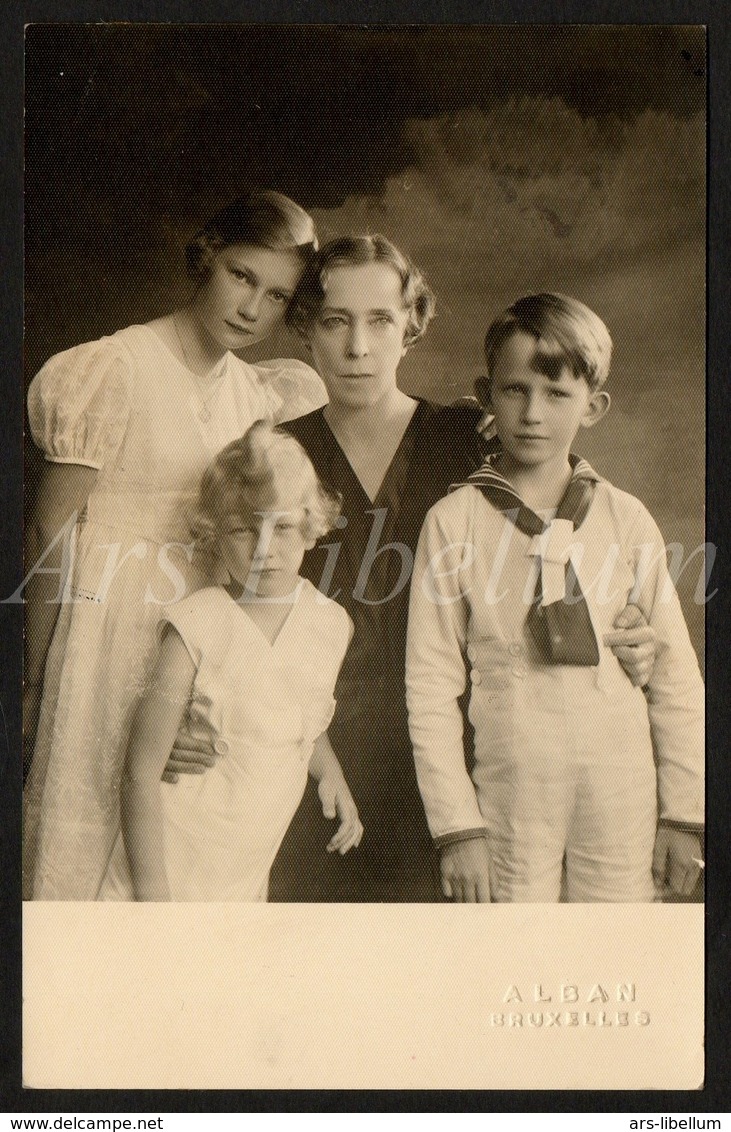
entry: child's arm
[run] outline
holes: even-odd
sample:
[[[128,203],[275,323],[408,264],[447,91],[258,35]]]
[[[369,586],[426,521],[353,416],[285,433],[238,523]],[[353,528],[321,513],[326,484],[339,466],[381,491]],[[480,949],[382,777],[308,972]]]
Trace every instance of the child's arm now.
[[[636,572],[635,590],[630,597],[644,612],[657,637],[657,658],[647,690],[647,701],[658,775],[659,823],[652,870],[659,885],[667,884],[678,893],[689,894],[697,882],[701,866],[704,813],[704,687],[697,660],[668,567],[664,541],[654,521],[642,507],[633,537]]]
[[[413,571],[407,641],[406,685],[410,727],[419,786],[432,836],[439,848],[443,894],[456,901],[481,902],[489,900],[489,861],[484,822],[464,758],[463,721],[459,700],[466,687],[465,651],[467,635],[468,598],[461,588],[460,572],[473,548],[443,526],[439,515],[429,512],[421,533]]]
[[[170,626],[163,638],[157,663],[149,688],[138,709],[133,723],[121,785],[122,832],[130,868],[135,899],[139,901],[168,901],[170,896],[165,868],[160,784],[163,770],[189,700],[195,674],[195,666],[179,634]]]
[[[309,765],[309,773],[318,783],[318,792],[322,803],[324,816],[328,819],[340,818],[340,825],[327,846],[328,853],[338,851],[341,855],[359,844],[363,834],[363,827],[359,819],[357,808],[344,777],[341,767],[326,733],[322,733],[315,742]]]

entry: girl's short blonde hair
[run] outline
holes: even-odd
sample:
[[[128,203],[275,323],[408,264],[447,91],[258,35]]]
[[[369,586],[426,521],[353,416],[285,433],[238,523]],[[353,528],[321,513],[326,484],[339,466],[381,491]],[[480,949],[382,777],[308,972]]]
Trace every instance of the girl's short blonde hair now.
[[[190,530],[200,549],[213,551],[225,520],[233,514],[272,511],[278,510],[277,497],[285,486],[287,502],[302,510],[302,534],[307,541],[318,539],[332,529],[340,513],[340,498],[329,493],[320,482],[305,450],[293,436],[264,420],[256,421],[242,437],[230,443],[216,456],[203,475],[196,507],[190,518]]]

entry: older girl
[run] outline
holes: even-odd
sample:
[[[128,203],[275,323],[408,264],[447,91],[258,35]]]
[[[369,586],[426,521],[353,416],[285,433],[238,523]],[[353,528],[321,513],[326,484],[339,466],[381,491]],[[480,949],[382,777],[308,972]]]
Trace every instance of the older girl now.
[[[190,304],[166,316],[77,347],[51,358],[31,384],[28,402],[32,437],[46,455],[46,468],[28,535],[28,560],[47,572],[32,571],[27,587],[25,726],[29,748],[37,725],[35,749],[25,796],[24,895],[42,899],[95,899],[119,828],[119,785],[131,718],[148,679],[158,619],[168,606],[206,581],[205,565],[188,544],[185,512],[212,457],[259,418],[285,420],[327,400],[318,376],[300,362],[275,362],[266,367],[250,366],[232,354],[266,338],[279,326],[304,267],[317,245],[312,219],[292,201],[276,193],[252,193],[217,213],[187,248],[187,266],[195,287]],[[58,582],[71,559],[65,586]]]

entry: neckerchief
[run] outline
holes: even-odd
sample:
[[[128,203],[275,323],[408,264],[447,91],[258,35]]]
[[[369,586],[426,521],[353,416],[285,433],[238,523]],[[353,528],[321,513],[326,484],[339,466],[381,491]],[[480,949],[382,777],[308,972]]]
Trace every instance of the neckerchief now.
[[[559,505],[555,518],[546,523],[525,504],[510,482],[496,470],[494,464],[500,453],[490,455],[482,466],[467,479],[466,483],[479,489],[494,507],[505,514],[518,528],[532,539],[528,554],[539,559],[539,570],[534,598],[525,621],[546,663],[593,667],[599,663],[599,648],[586,601],[570,558],[573,535],[588,513],[599,477],[584,459],[571,454],[572,477]],[[456,483],[450,490],[465,485]]]

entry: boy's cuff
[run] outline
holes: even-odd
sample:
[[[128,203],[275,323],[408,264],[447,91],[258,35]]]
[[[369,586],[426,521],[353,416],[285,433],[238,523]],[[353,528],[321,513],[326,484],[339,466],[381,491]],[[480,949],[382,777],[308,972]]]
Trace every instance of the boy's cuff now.
[[[705,828],[704,824],[664,818],[660,818],[658,824],[659,826],[684,832],[693,833],[703,836],[705,832]]]
[[[437,848],[441,849],[451,845],[476,839],[487,839],[487,830],[483,827],[474,828],[456,831],[437,836],[433,838],[434,843]]]

